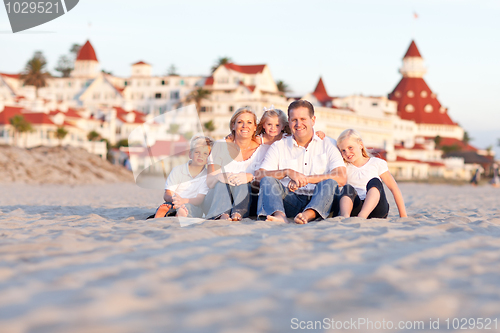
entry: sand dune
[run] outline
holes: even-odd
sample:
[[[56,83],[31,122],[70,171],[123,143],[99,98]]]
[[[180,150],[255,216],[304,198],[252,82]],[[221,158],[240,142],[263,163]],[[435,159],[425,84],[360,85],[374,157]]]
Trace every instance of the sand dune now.
[[[68,146],[60,147],[38,147],[29,149],[7,146],[0,146],[0,183],[8,183],[13,182],[31,184],[64,184],[68,185],[91,184],[98,184],[122,182],[133,182],[133,175],[123,167],[111,164],[96,155],[88,153],[85,149]]]
[[[239,223],[214,221],[182,227],[176,218],[143,220],[160,202],[162,191],[141,189],[133,184],[120,184],[70,186],[2,185],[0,199],[0,332],[290,332],[292,318],[304,321],[310,320],[364,318],[374,321],[425,321],[425,331],[429,331],[429,318],[440,318],[441,330],[445,330],[445,318],[500,318],[500,198],[498,188],[412,184],[401,184],[408,208],[409,218],[399,218],[392,200],[390,218],[370,220],[334,218],[306,225],[286,225],[246,219]],[[324,332],[323,328],[309,331]]]

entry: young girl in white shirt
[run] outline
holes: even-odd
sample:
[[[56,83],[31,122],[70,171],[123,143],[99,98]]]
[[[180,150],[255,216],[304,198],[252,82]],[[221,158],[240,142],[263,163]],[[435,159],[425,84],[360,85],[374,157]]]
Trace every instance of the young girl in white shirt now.
[[[392,193],[399,211],[400,217],[407,217],[403,196],[396,182],[388,169],[387,162],[379,158],[371,157],[368,153],[359,134],[354,129],[348,129],[341,133],[337,140],[337,145],[346,163],[347,173],[347,184],[343,188],[340,195],[340,215],[344,217],[357,216],[364,218],[386,218],[389,211],[389,205],[386,198],[382,181],[383,181]]]

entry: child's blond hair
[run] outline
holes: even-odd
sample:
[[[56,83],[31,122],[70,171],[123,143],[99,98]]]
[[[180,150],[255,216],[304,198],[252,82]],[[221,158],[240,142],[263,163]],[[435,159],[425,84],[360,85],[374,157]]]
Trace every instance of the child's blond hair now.
[[[281,110],[279,109],[272,109],[264,112],[258,124],[256,134],[259,135],[265,133],[264,126],[266,119],[272,117],[278,117],[281,124],[282,122],[283,125],[283,130],[282,130],[284,133],[291,134],[291,131],[289,127],[287,115]]]
[[[357,142],[358,143],[362,144],[362,156],[366,158],[370,158],[372,156],[371,155],[367,150],[364,144],[360,135],[356,130],[352,129],[347,129],[342,132],[339,136],[337,140],[337,146],[339,146],[341,142],[342,142],[347,139],[351,139]]]
[[[208,146],[210,151],[213,145],[213,141],[210,137],[204,136],[195,136],[195,137],[191,139],[190,146],[190,151],[194,150],[196,147],[201,146]]]

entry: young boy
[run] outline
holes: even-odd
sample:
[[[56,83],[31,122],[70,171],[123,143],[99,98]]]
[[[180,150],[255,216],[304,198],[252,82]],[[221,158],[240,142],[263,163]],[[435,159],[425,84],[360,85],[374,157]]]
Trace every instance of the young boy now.
[[[192,217],[202,217],[202,204],[206,194],[208,193],[209,189],[206,183],[207,171],[206,166],[208,157],[211,151],[212,141],[209,137],[197,136],[191,142],[189,156],[191,160],[187,163],[174,167],[170,173],[166,182],[164,197],[165,203],[160,206],[155,214],[154,218],[169,216]]]

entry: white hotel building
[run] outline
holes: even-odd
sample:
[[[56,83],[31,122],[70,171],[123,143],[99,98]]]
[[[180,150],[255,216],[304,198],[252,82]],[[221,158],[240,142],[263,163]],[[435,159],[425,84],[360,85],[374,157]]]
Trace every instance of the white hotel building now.
[[[34,87],[24,86],[18,74],[0,74],[0,142],[13,144],[13,130],[7,119],[15,114],[23,114],[34,126],[35,132],[26,134],[17,144],[24,146],[49,145],[59,144],[53,133],[58,126],[63,126],[71,132],[62,143],[87,147],[86,134],[94,129],[113,144],[128,137],[131,131],[147,121],[149,132],[156,133],[149,145],[174,140],[180,136],[167,133],[171,123],[179,124],[182,132],[188,132],[198,121],[195,111],[187,114],[174,110],[187,104],[186,99],[190,92],[201,87],[211,91],[211,95],[201,102],[200,122],[213,121],[216,130],[209,135],[219,139],[229,133],[229,120],[233,112],[240,107],[248,106],[261,115],[264,107],[272,105],[285,111],[289,103],[294,100],[279,91],[267,65],[239,65],[231,63],[220,66],[209,77],[168,75],[162,76],[151,76],[151,64],[141,61],[131,64],[131,76],[124,78],[102,73],[93,45],[88,40],[79,51],[71,76],[66,78],[56,77],[49,78],[46,87],[39,89],[36,99]],[[440,104],[435,93],[428,87],[423,78],[426,70],[416,45],[413,40],[403,59],[402,79],[388,97],[354,95],[343,97],[333,97],[328,94],[321,77],[314,91],[301,97],[312,102],[316,110],[316,128],[335,138],[346,128],[355,128],[361,133],[366,144],[386,158],[393,173],[398,179],[425,178],[432,176],[452,178],[469,177],[470,167],[455,159],[443,159],[441,150],[435,150],[434,138],[439,135],[446,144],[457,144],[468,150],[476,150],[473,146],[461,144],[464,130],[450,118],[447,109]],[[162,114],[166,115],[160,120],[153,118]],[[97,152],[103,156],[102,147]]]

